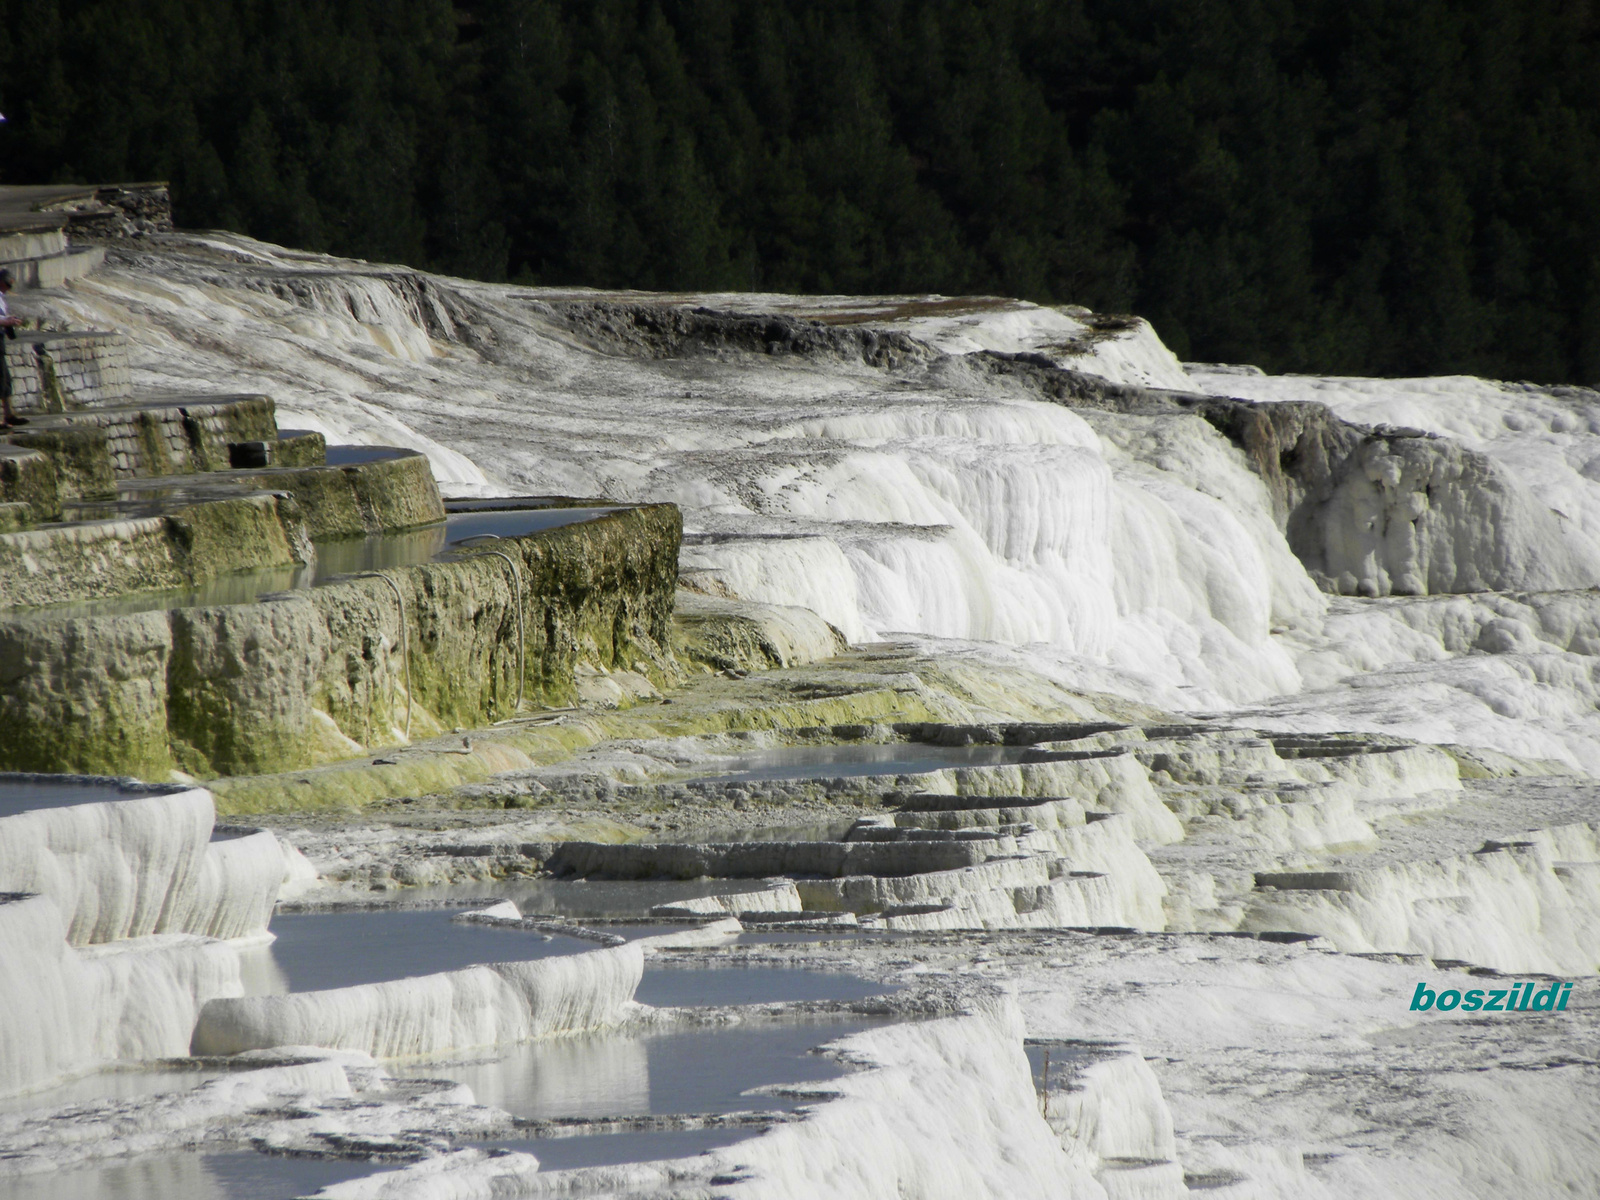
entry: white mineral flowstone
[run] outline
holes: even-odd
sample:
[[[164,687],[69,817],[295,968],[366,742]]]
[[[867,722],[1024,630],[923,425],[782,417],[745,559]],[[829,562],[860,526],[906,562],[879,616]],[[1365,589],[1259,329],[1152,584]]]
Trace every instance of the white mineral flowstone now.
[[[69,919],[68,939],[77,946],[161,933],[192,933],[228,939],[264,933],[286,871],[278,839],[265,832],[231,840],[211,842],[215,803],[207,790],[197,788],[17,813],[0,819],[0,890],[34,893],[49,897]]]
[[[1046,831],[1085,824],[1085,808],[1078,800],[1069,797],[1049,798],[1034,803],[1020,797],[1021,803],[987,808],[935,808],[937,801],[927,797],[912,797],[912,803],[925,804],[929,807],[897,812],[884,820],[896,828],[954,830],[995,828],[1026,823]]]
[[[1597,1016],[1593,980],[1578,980],[1569,1011],[1547,1015],[1409,1011],[1418,982],[1436,991],[1509,986],[1510,981],[1436,969],[1420,959],[1362,959],[1306,944],[1288,947],[1233,937],[1098,939],[1052,946],[1044,959],[1023,954],[1009,963],[1032,1038],[1137,1043],[1154,1073],[1172,1118],[1177,1157],[1196,1194],[1246,1200],[1514,1195],[1549,1200],[1600,1191],[1600,1139],[1592,1118],[1600,1071],[1580,1048],[1592,1042]]]
[[[1069,1154],[1088,1168],[1105,1189],[1109,1200],[1171,1200],[1188,1195],[1182,1165],[1178,1162],[1172,1116],[1157,1077],[1136,1046],[1103,1044],[1092,1047],[1055,1046],[1053,1061],[1047,1064],[1049,1085],[1043,1104],[1044,1114]]]
[[[174,894],[163,924],[214,938],[229,939],[265,935],[288,870],[280,841],[272,832],[261,830],[246,835],[210,842],[192,895]]]
[[[1543,591],[1592,583],[1595,539],[1600,533],[1600,491],[1591,465],[1600,449],[1600,394],[1590,389],[1511,384],[1460,376],[1394,380],[1272,375],[1197,370],[1190,373],[1202,390],[1266,402],[1311,401],[1326,405],[1338,416],[1363,424],[1420,430],[1486,456],[1503,472],[1504,479],[1454,495],[1450,481],[1423,500],[1427,509],[1456,509],[1444,518],[1469,523],[1470,542],[1454,549],[1450,570],[1475,572],[1489,578],[1515,574],[1489,585],[1497,590]],[[1371,447],[1366,473],[1369,494],[1348,501],[1375,512],[1393,498],[1409,505],[1421,481],[1407,478],[1409,464],[1393,453],[1399,442]],[[1389,522],[1377,522],[1378,537]]]
[[[743,931],[743,926],[737,918],[730,917],[710,922],[697,928],[635,938],[631,944],[636,946],[648,957],[665,950],[711,947],[725,945],[736,939]]]
[[[1152,931],[1166,928],[1163,902],[1167,892],[1166,884],[1136,839],[1134,823],[1122,814],[1112,814],[1080,827],[1054,830],[1054,840],[1067,865],[1074,871],[1098,872],[1104,877],[1113,897],[1113,913],[1087,924],[1118,925]]]
[[[1056,751],[1043,747],[1027,753],[1031,760],[1013,764],[945,768],[906,778],[917,790],[938,795],[1072,797],[1085,808],[1121,813],[1129,817],[1139,841],[1162,845],[1183,838],[1183,826],[1163,804],[1151,783],[1149,773],[1133,754],[1121,748],[1100,752],[1076,750]]]
[[[126,330],[134,340],[136,384],[154,390],[258,389],[277,398],[282,425],[320,428],[335,439],[406,445],[425,451],[447,492],[509,490],[676,501],[684,507],[689,534],[681,566],[714,572],[739,600],[810,608],[856,641],[895,629],[1019,642],[1046,640],[1137,670],[1175,674],[1199,696],[1262,697],[1294,684],[1293,659],[1271,639],[1271,613],[1286,606],[1315,623],[1321,599],[1305,580],[1273,582],[1259,528],[1232,499],[1260,483],[1209,427],[1186,421],[1214,459],[1187,481],[1156,466],[1160,488],[1119,480],[1107,461],[1129,457],[1107,447],[1084,417],[978,373],[946,369],[976,351],[1039,352],[1114,381],[1183,388],[1187,376],[1144,321],[1101,329],[1087,315],[1006,301],[969,315],[868,314],[876,326],[923,338],[938,368],[905,382],[857,362],[756,360],[740,365],[627,358],[583,345],[550,304],[600,299],[444,280],[287,251],[228,235],[208,235],[191,257],[183,239],[126,267],[114,264],[54,303],[64,321]],[[1174,546],[1189,569],[1146,577],[1140,547]],[[770,301],[801,316],[812,298],[681,298],[739,308]],[[471,326],[493,331],[494,356],[480,356],[460,334]],[[296,286],[279,290],[268,279],[290,270]]]
[[[694,916],[713,914],[731,914],[736,916],[744,912],[800,912],[805,907],[792,880],[773,880],[768,887],[750,892],[726,893],[688,899],[652,907],[650,915],[659,917]]]
[[[359,1051],[383,1059],[411,1057],[616,1026],[628,1017],[643,969],[643,950],[635,943],[577,954],[525,962],[508,962],[388,982],[319,991],[217,1000],[203,1007],[194,1030],[193,1047],[196,1054],[233,1054],[241,1051],[295,1045]]]
[[[300,900],[323,885],[318,870],[297,847],[280,837],[279,841],[284,867],[284,871],[277,898],[280,902]]]
[[[1587,823],[1533,834],[1528,840],[1440,860],[1377,863],[1365,868],[1268,876],[1278,887],[1250,894],[1241,927],[1248,930],[1287,930],[1320,934],[1340,949],[1351,952],[1400,951],[1493,966],[1507,972],[1593,975],[1600,967],[1600,831]]]
[[[802,879],[795,884],[806,911],[848,911],[873,918],[872,924],[891,929],[997,929],[1033,927],[1112,926],[1157,930],[1166,927],[1163,901],[1167,887],[1130,835],[1125,820],[1112,818],[1089,826],[1047,834],[1058,851],[997,857],[975,866],[900,876],[859,875],[833,879]],[[910,907],[938,911],[902,913],[893,910]]]
[[[191,790],[36,810],[0,818],[0,889],[48,896],[69,920],[68,938],[76,945],[167,931],[163,919],[175,897],[193,896],[203,872],[215,810],[209,791]]]
[[[55,1195],[127,1195],[118,1189],[91,1194],[95,1174],[65,1174],[79,1168],[126,1166],[133,1170],[108,1176],[116,1181],[149,1168],[153,1180],[171,1172],[170,1191],[149,1191],[150,1196],[186,1195],[183,1169],[198,1148],[253,1146],[267,1153],[317,1156],[344,1148],[357,1158],[384,1152],[399,1156],[437,1154],[447,1138],[480,1138],[510,1134],[512,1121],[508,1113],[476,1104],[469,1088],[457,1084],[391,1077],[370,1056],[308,1047],[287,1047],[280,1050],[239,1055],[225,1071],[205,1063],[207,1077],[195,1085],[164,1088],[130,1098],[80,1099],[64,1105],[46,1094],[36,1109],[0,1112],[0,1191],[7,1177],[31,1176],[28,1194],[37,1195],[61,1172]],[[145,1083],[160,1088],[160,1074],[147,1072]]]
[[[34,895],[0,901],[0,1014],[0,1095],[35,1090],[117,1059],[152,1059],[187,1055],[191,1034],[202,1005],[215,998],[240,995],[240,957],[232,945],[192,935],[152,935],[81,948],[68,945],[66,919],[49,897]]]
[[[131,1101],[110,1100],[76,1105],[67,1112],[44,1110],[0,1115],[0,1178],[59,1170],[90,1160],[157,1152],[190,1143],[221,1123],[236,1123],[256,1112],[280,1108],[287,1103],[308,1104],[353,1093],[344,1064],[323,1052],[306,1051],[295,1061],[224,1072],[189,1089],[161,1093]]]

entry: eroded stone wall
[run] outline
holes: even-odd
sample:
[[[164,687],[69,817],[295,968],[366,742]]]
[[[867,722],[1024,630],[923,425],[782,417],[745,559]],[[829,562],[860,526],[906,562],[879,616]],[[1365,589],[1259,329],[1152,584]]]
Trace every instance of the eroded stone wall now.
[[[13,408],[19,412],[57,412],[89,406],[114,404],[127,399],[131,393],[131,372],[128,340],[120,333],[101,331],[75,331],[71,332],[22,332],[14,339],[4,339],[3,346],[13,382]]]
[[[291,566],[306,555],[298,511],[292,499],[268,495],[248,495],[191,504],[166,515],[60,526],[0,534],[0,607],[25,607],[113,597],[154,590],[183,588],[234,571]]]
[[[579,666],[635,671],[662,682],[677,669],[668,644],[682,520],[675,506],[657,504],[494,544],[515,561],[519,578],[493,553],[399,568],[253,604],[97,617],[11,617],[0,624],[0,768],[128,773],[159,779],[176,767],[201,777],[274,771],[351,756],[411,738],[498,719],[514,712],[519,689],[528,703],[563,704],[574,698]]]

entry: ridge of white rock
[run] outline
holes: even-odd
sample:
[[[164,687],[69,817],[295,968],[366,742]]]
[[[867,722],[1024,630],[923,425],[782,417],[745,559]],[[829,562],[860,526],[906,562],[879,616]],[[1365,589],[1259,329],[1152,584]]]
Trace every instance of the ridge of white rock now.
[[[226,1054],[284,1046],[312,1046],[361,1052],[377,1058],[405,1058],[619,1025],[628,1016],[643,969],[643,951],[636,943],[528,962],[507,962],[388,982],[293,994],[219,999],[205,1005],[194,1028],[193,1049],[196,1054]]]
[[[736,916],[746,912],[780,913],[803,911],[801,898],[793,880],[776,878],[764,888],[747,892],[725,893],[687,899],[652,907],[651,915],[665,917],[728,914]]]
[[[1046,1118],[1070,1154],[1092,1172],[1111,1200],[1137,1196],[1141,1200],[1176,1200],[1189,1194],[1177,1152],[1172,1115],[1156,1075],[1136,1046],[1100,1044],[1092,1046],[1054,1045],[1042,1106]]]
[[[1576,1048],[1588,1043],[1595,1020],[1592,981],[1576,984],[1585,999],[1558,1020],[1488,1019],[1470,1014],[1407,1011],[1418,981],[1435,990],[1509,986],[1460,971],[1442,971],[1417,958],[1362,959],[1317,948],[1315,942],[1288,947],[1239,938],[1131,939],[1104,941],[1054,970],[1017,963],[1021,998],[1033,1037],[1137,1043],[1157,1075],[1174,1125],[1177,1156],[1195,1194],[1266,1200],[1284,1197],[1342,1198],[1518,1195],[1546,1199],[1592,1192],[1600,1181],[1599,1141],[1591,1117],[1597,1069]]]
[[[162,933],[192,933],[228,939],[263,934],[286,873],[284,856],[277,838],[264,832],[227,840],[211,841],[215,805],[209,792],[198,788],[41,809],[0,817],[0,889],[48,896],[68,918],[68,939],[77,946]]]
[[[855,641],[896,633],[1010,644],[1067,683],[1191,712],[1247,705],[1286,728],[1359,728],[1522,753],[1600,768],[1590,643],[1574,639],[1552,657],[1500,632],[1467,652],[1395,630],[1386,609],[1328,601],[1289,549],[1262,479],[1235,445],[1197,414],[1099,411],[1047,403],[1015,377],[982,368],[984,356],[1018,354],[1127,384],[1273,401],[1315,399],[1360,422],[1424,427],[1462,445],[1390,431],[1375,437],[1320,519],[1333,574],[1379,591],[1448,586],[1523,591],[1581,586],[1600,578],[1600,487],[1584,473],[1600,455],[1600,403],[1593,392],[1466,380],[1386,381],[1278,377],[1177,365],[1147,324],[993,298],[682,296],[540,290],[473,283],[291,251],[232,235],[207,233],[140,250],[50,302],[63,322],[127,330],[139,351],[135,382],[154,391],[259,390],[277,396],[286,421],[350,440],[418,446],[456,492],[525,491],[677,501],[686,514],[685,571],[745,602],[809,608]],[[928,354],[889,371],[834,355],[760,355],[709,346],[685,359],[593,343],[571,314],[596,303],[801,317],[918,340]]]
[[[1379,862],[1365,868],[1276,873],[1257,880],[1271,887],[1250,895],[1241,928],[1301,931],[1321,935],[1342,951],[1402,950],[1436,959],[1491,964],[1504,972],[1591,975],[1600,969],[1600,830],[1588,822],[1529,832],[1513,844],[1490,843],[1475,852],[1447,858]]]
[[[191,935],[150,935],[82,948],[67,944],[67,919],[48,896],[9,896],[0,902],[0,1010],[0,1095],[33,1090],[120,1058],[145,1059],[186,1056],[200,1007],[213,998],[240,994],[238,951],[222,942]]]

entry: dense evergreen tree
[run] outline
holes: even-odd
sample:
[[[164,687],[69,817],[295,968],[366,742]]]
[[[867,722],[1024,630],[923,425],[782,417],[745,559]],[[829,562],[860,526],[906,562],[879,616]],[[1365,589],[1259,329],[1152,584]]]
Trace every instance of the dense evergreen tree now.
[[[1549,381],[1600,381],[1600,14],[1588,0],[646,0],[0,0],[0,179],[10,182],[170,179],[182,225],[228,227],[289,244],[492,279],[670,289],[988,292],[1146,313],[1180,354],[1295,370],[1385,374],[1463,371]]]

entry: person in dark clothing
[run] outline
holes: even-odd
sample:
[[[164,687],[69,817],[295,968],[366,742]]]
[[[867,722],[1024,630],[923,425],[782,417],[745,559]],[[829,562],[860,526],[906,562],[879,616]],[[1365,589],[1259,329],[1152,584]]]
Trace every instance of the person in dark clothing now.
[[[8,363],[0,345],[0,427],[27,425],[26,419],[16,416],[11,406],[12,381]],[[0,267],[0,325],[7,339],[15,339],[17,326],[22,325],[22,319],[10,314],[6,296],[13,288],[13,279],[9,270]]]

